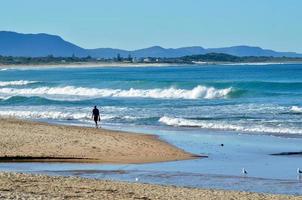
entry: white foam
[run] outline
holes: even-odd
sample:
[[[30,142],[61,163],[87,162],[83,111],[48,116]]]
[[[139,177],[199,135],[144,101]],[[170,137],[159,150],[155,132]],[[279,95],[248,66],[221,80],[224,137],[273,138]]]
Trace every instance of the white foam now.
[[[40,119],[61,120],[80,120],[84,121],[91,120],[91,113],[89,112],[70,112],[62,111],[64,112],[56,111],[43,111],[17,110],[3,110],[1,111],[0,112],[0,116],[3,117],[9,117],[25,119]],[[101,115],[101,119],[104,120],[108,120],[116,118],[116,116],[108,115]]]
[[[28,111],[22,110],[24,111],[0,111],[0,116],[7,117],[13,117],[29,119],[49,119],[68,120],[74,120],[85,119],[89,119],[89,114],[85,113],[73,113],[53,111]]]
[[[23,80],[20,80],[16,81],[0,81],[0,87],[13,86],[29,85],[30,84],[37,83],[37,81],[31,81]]]
[[[59,98],[71,96],[75,96],[87,98],[104,97],[113,97],[136,98],[144,98],[177,99],[199,99],[203,98],[206,99],[225,98],[232,90],[232,88],[220,89],[216,89],[212,87],[207,87],[199,85],[191,90],[171,88],[163,89],[134,89],[132,88],[128,90],[116,89],[106,89],[90,88],[69,86],[63,87],[49,87],[27,88],[0,88],[0,94],[8,96],[8,95],[41,96]]]
[[[9,117],[25,119],[38,119],[61,120],[74,120],[83,121],[87,122],[92,120],[92,107],[76,107],[54,106],[5,106],[0,108],[0,117]],[[131,115],[134,113],[124,113],[124,111],[128,109],[124,107],[105,106],[100,108],[101,116],[100,114],[101,120],[135,120],[139,119],[144,118],[143,116]]]
[[[7,100],[11,98],[13,96],[6,96],[4,97],[0,97],[0,100],[4,101],[2,100]]]
[[[164,116],[159,119],[159,123],[160,122],[169,126],[182,127],[198,127],[206,129],[224,130],[239,131],[244,132],[265,133],[289,134],[302,134],[302,130],[301,129],[293,128],[271,127],[264,125],[256,125],[246,124],[246,125],[238,123],[239,124],[234,124],[226,122],[211,122],[198,120],[194,120],[179,118],[168,117]]]
[[[292,106],[290,110],[291,112],[296,113],[302,113],[302,108],[297,106]]]

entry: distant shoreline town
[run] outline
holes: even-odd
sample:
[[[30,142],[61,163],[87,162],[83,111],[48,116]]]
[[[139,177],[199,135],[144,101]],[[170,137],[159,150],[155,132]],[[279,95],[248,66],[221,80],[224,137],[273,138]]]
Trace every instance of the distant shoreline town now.
[[[294,57],[276,57],[258,56],[260,57],[252,56],[247,56],[241,57],[220,53],[208,53],[210,54],[198,55],[186,56],[174,58],[147,57],[144,57],[139,58],[133,57],[129,54],[126,58],[119,55],[118,53],[116,57],[110,58],[94,58],[89,56],[85,57],[77,57],[73,55],[69,57],[56,57],[52,55],[47,56],[43,57],[25,57],[3,56],[0,55],[0,66],[37,65],[99,65],[139,65],[144,64],[148,65],[175,64],[188,64],[192,65],[197,64],[199,65],[204,64],[236,64],[245,63],[249,64],[258,63],[302,63],[302,58]]]

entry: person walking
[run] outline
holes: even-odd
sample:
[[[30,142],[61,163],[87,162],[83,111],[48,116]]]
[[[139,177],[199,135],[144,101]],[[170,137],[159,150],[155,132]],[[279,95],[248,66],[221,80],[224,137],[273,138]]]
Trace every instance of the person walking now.
[[[92,111],[92,117],[95,123],[96,128],[98,128],[98,122],[100,122],[100,113],[98,108],[97,110],[97,106],[94,106],[94,109]]]

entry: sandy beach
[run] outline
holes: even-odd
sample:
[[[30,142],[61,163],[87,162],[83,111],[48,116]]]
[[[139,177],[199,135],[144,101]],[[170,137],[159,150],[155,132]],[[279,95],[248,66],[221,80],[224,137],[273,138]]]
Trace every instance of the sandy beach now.
[[[98,67],[148,67],[158,67],[171,66],[171,63],[133,63],[113,62],[76,62],[72,63],[58,63],[38,64],[8,64],[10,65],[0,63],[0,70],[15,69],[24,69],[47,68],[76,68],[91,67],[89,68]],[[173,66],[182,66],[185,64],[174,63]]]
[[[210,190],[157,185],[119,182],[115,181],[101,180],[86,179],[75,177],[53,177],[42,175],[33,175],[13,173],[0,173],[0,198],[7,199],[126,199],[142,199],[146,200],[157,199],[167,200],[170,199],[181,200],[188,199],[192,200],[197,199],[214,200],[232,200],[242,199],[259,200],[298,200],[302,199],[302,196],[294,196],[280,195],[264,194],[245,192],[241,192],[218,190]]]
[[[29,161],[33,162],[37,161],[54,162],[84,162],[107,163],[143,163],[181,160],[188,159],[192,159],[198,157],[175,147],[165,142],[160,140],[155,136],[130,133],[91,128],[86,128],[73,126],[51,125],[44,123],[31,122],[13,119],[0,119],[0,135],[1,139],[0,144],[0,161],[6,162],[11,161]]]
[[[134,63],[112,62],[86,62],[64,63],[60,63],[38,64],[8,64],[10,65],[0,63],[0,71],[3,70],[3,71],[11,69],[37,69],[44,68],[42,69],[55,68],[97,68],[112,67],[127,68],[131,67],[132,68],[155,67],[171,67],[180,66],[180,67],[193,65],[196,66],[218,65],[222,65],[226,67],[230,66],[239,65],[237,66],[243,65],[256,66],[267,65],[271,65],[294,64],[301,64],[301,62],[299,61],[290,61],[286,62],[278,62],[280,63],[272,62],[257,62],[243,63],[221,62],[195,62],[191,64],[179,63]]]
[[[191,159],[198,157],[175,147],[151,135],[144,135],[133,133],[122,132],[91,128],[86,128],[73,126],[53,125],[48,124],[14,119],[0,119],[0,135],[1,139],[0,144],[0,161],[5,162],[84,162],[107,163],[139,163],[158,162]],[[279,195],[244,192],[179,187],[137,183],[133,183],[105,180],[88,179],[76,177],[58,177],[43,175],[35,175],[16,173],[10,173],[2,172],[0,175],[0,198],[7,199],[207,199],[230,199],[234,200],[239,199],[265,199],[269,200],[280,199],[291,199],[295,200],[302,199],[302,196]]]

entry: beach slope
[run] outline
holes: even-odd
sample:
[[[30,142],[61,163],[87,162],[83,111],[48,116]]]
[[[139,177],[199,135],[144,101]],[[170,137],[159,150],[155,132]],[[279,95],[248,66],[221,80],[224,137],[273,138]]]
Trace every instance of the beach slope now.
[[[96,180],[73,177],[53,177],[42,175],[33,175],[10,173],[0,173],[0,198],[7,199],[109,199],[140,199],[149,200],[153,199],[170,200],[193,200],[197,199],[210,200],[237,200],[241,199],[252,200],[301,200],[302,196],[273,195],[271,194],[264,194],[245,192],[241,192],[217,190],[211,190],[187,188],[135,183],[129,183],[101,180]]]
[[[87,128],[72,126],[52,125],[44,123],[32,122],[13,119],[0,119],[0,161],[5,162],[16,161],[27,162],[84,162],[107,163],[144,163],[182,160],[196,158],[197,156],[185,152],[165,142],[160,140],[156,136],[130,133],[91,128]]]

